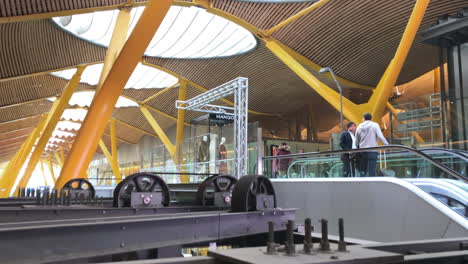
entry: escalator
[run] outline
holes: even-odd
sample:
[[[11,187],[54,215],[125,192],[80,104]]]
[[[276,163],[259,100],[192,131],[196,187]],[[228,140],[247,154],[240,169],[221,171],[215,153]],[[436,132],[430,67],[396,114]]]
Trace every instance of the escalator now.
[[[377,168],[393,171],[394,177],[380,177],[377,172],[375,177],[342,177],[343,165],[340,158],[343,153],[359,152],[364,150],[334,151],[318,153],[305,153],[276,157],[264,157],[264,175],[271,176],[281,207],[299,207],[297,218],[300,221],[308,217],[331,219],[331,222],[343,217],[350,231],[349,236],[354,238],[379,242],[458,237],[468,236],[468,221],[467,214],[468,202],[467,167],[468,159],[465,152],[442,149],[427,149],[417,150],[402,146],[384,146],[365,150],[380,151]],[[274,171],[274,164],[279,159],[288,159],[289,166],[287,171],[282,175]],[[331,224],[331,234],[337,234],[336,226]]]

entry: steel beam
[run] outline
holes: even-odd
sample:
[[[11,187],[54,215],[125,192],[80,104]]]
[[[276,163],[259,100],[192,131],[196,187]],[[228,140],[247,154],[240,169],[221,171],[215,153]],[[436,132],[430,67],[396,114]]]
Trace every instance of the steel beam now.
[[[287,25],[310,13],[325,4],[329,2],[331,0],[319,0],[312,5],[300,11],[296,14],[279,23],[271,28],[267,30],[262,31],[261,34],[267,37],[270,37],[273,33]]]
[[[312,74],[303,66],[296,60],[285,50],[275,41],[271,39],[262,39],[266,42],[266,46],[294,72],[322,97],[332,106],[338,111],[340,111],[340,96],[338,92],[333,89],[329,87]],[[351,101],[346,98],[343,98],[343,109],[344,115],[347,119],[356,123],[360,123],[362,118],[362,109],[364,109],[364,105],[356,105]]]
[[[63,167],[63,161],[57,152],[58,151],[53,151],[53,154],[56,160],[60,167]]]
[[[129,8],[121,8],[118,14],[115,26],[113,32],[111,40],[108,48],[106,54],[102,70],[99,81],[96,87],[96,94],[98,93],[111,68],[118,56],[122,48],[125,43],[130,24],[131,16],[130,11],[132,10]]]
[[[85,173],[98,145],[98,142],[104,132],[107,122],[111,116],[115,105],[124,88],[126,83],[143,55],[146,49],[167,13],[173,1],[174,0],[151,0],[147,4],[140,18],[113,65],[102,86],[101,90],[97,93],[89,110],[74,144],[65,163],[60,176],[55,186],[60,188],[70,179],[78,178]]]
[[[54,183],[54,185],[57,179],[55,176],[54,170],[53,169],[53,165],[52,156],[49,155],[47,162],[48,167],[52,177]]]
[[[386,103],[392,92],[399,75],[412,45],[420,25],[424,17],[425,12],[431,0],[417,0],[402,37],[394,57],[390,63],[368,102],[370,108],[370,112],[373,116],[373,120],[380,123],[385,109]]]
[[[154,118],[150,112],[145,106],[141,105],[140,104],[140,109],[143,114],[145,117],[164,145],[169,152],[175,163],[176,159],[176,155],[175,157],[176,152],[176,148],[171,142],[165,133]]]
[[[7,223],[0,225],[0,247],[2,251],[0,258],[0,263],[8,263],[14,261],[21,263],[54,262],[59,263],[73,259],[114,254],[177,245],[206,242],[263,233],[267,232],[267,222],[272,221],[275,226],[275,231],[284,230],[288,220],[294,220],[295,209],[276,209],[271,211],[238,213],[218,212],[183,213],[160,215],[90,218],[79,218],[71,220],[58,220],[18,223]],[[18,250],[19,246],[28,250]]]
[[[32,174],[36,167],[37,163],[40,159],[42,154],[60,119],[64,111],[67,107],[70,99],[80,82],[81,76],[85,68],[84,66],[78,67],[76,72],[67,85],[64,89],[60,97],[54,104],[47,117],[47,124],[38,141],[32,154],[27,167],[16,189],[26,186]]]
[[[98,144],[109,163],[113,172],[116,181],[120,182],[121,180],[120,172],[118,164],[116,165],[113,160],[113,154],[112,156],[104,142],[101,139]],[[107,183],[110,184],[110,182]]]
[[[37,126],[33,131],[25,142],[15,155],[15,157],[11,160],[14,162],[10,162],[4,172],[0,180],[0,186],[5,189],[0,193],[0,197],[4,198],[9,196],[12,188],[16,180],[19,175],[20,171],[29,155],[35,143],[39,137],[45,126],[47,122],[47,115],[44,115]]]
[[[115,119],[111,118],[109,125],[110,126],[111,142],[111,152],[112,154],[110,162],[112,163],[112,166],[115,178],[117,183],[119,183],[122,179],[120,172],[118,160],[118,156],[117,139],[116,132]]]
[[[165,88],[150,96],[144,100],[138,103],[142,104],[146,104],[149,101],[153,99],[158,97],[159,96],[172,89],[175,88],[180,85],[180,82],[177,83],[171,86]]]

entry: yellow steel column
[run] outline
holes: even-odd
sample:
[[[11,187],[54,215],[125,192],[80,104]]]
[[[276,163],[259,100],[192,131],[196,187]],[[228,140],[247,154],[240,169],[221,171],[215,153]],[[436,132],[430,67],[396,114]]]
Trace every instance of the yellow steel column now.
[[[118,156],[117,139],[116,132],[115,119],[111,119],[110,122],[111,145],[111,152],[112,150],[111,160],[109,160],[112,164],[114,174],[117,184],[118,182],[119,184],[122,179],[120,172],[118,160]]]
[[[329,103],[338,111],[340,111],[340,96],[338,92],[331,88],[326,85],[319,80],[297,61],[279,45],[274,40],[268,39],[262,39],[266,42],[266,46],[280,59],[294,72],[302,79],[313,89]],[[352,102],[343,96],[343,114],[347,119],[356,123],[360,123],[362,118],[361,111],[360,111],[363,107],[363,105],[357,105]]]
[[[429,4],[430,0],[417,0],[404,32],[397,50],[394,57],[373,93],[369,101],[370,111],[373,116],[373,120],[380,123],[385,109],[386,103],[391,94],[405,61],[424,16],[426,10]]]
[[[63,147],[61,147],[60,150],[60,156],[62,163],[61,165],[63,166],[63,162],[65,159],[65,155]]]
[[[175,154],[176,154],[176,150],[175,146],[171,143],[169,139],[165,133],[154,118],[150,112],[145,106],[141,105],[140,104],[140,109],[143,114],[164,145],[169,152],[175,163],[176,163],[176,159]]]
[[[149,0],[139,20],[118,56],[107,76],[100,90],[96,95],[84,121],[79,133],[65,163],[55,187],[61,188],[69,179],[78,178],[85,173],[95,151],[116,103],[123,90],[125,85],[138,63],[141,59],[147,47],[172,4],[173,0]]]
[[[47,179],[47,178],[44,167],[43,161],[41,158],[40,163],[40,165],[41,171],[43,175],[44,183],[44,185],[48,186]]]
[[[35,143],[39,137],[46,124],[47,120],[47,115],[43,116],[38,125],[33,131],[17,153],[18,153],[18,157],[13,161],[15,161],[10,167],[10,163],[0,179],[0,187],[4,188],[4,191],[0,193],[0,197],[3,198],[8,197],[14,184],[19,176],[20,171],[28,157]]]
[[[54,156],[56,160],[60,167],[63,167],[63,160],[59,155],[57,152],[58,151],[53,151]]]
[[[63,113],[66,108],[71,97],[78,86],[80,82],[81,75],[86,67],[79,66],[76,72],[73,77],[72,77],[63,91],[59,99],[55,103],[53,108],[48,115],[47,120],[48,118],[47,124],[39,140],[38,141],[29,161],[28,165],[25,171],[17,188],[21,187],[25,187],[29,180],[53,132]]]
[[[120,52],[126,40],[131,18],[131,9],[126,7],[120,9],[113,32],[111,40],[105,56],[103,67],[100,77],[99,81],[96,87],[96,91],[97,93],[100,89],[112,66]]]
[[[181,169],[181,173],[182,172],[186,171],[180,167],[184,165],[182,155],[182,148],[184,136],[185,123],[184,125],[185,117],[185,109],[178,109],[177,117],[176,140],[176,144],[175,148],[176,154],[176,164],[178,164]],[[179,92],[178,96],[178,100],[185,101],[186,99],[187,82],[181,78],[180,83]],[[189,183],[189,175],[180,175],[180,179],[182,183]]]
[[[115,163],[113,162],[113,158],[111,154],[107,148],[105,144],[102,140],[99,140],[98,144],[102,151],[109,163],[113,172],[114,176],[118,173],[120,175],[118,166],[115,166]],[[112,179],[106,179],[105,181],[107,185],[110,185]],[[115,177],[116,179],[117,181],[117,177]],[[120,178],[119,183],[121,180]]]
[[[56,180],[55,174],[53,169],[53,165],[52,156],[49,155],[47,162],[47,164],[49,168],[54,184],[55,184]]]
[[[330,1],[331,0],[321,0],[316,2],[312,5],[300,11],[296,14],[279,23],[275,26],[267,30],[261,32],[261,34],[268,37],[272,35],[274,32],[287,25],[306,15],[320,7]]]

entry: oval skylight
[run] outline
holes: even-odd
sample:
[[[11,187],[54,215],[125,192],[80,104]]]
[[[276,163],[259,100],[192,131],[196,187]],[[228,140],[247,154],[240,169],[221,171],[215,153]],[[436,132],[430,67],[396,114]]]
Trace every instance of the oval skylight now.
[[[256,47],[257,41],[253,34],[244,28],[222,17],[209,13],[204,9],[196,7],[184,7],[172,6],[166,16],[145,52],[145,55],[166,58],[211,58],[231,56],[241,54],[250,51]],[[119,10],[112,10],[61,17],[56,17],[52,20],[68,32],[99,45],[109,46],[110,41]],[[144,7],[132,8],[131,15],[130,33],[132,31],[143,11]]]
[[[177,83],[178,79],[174,76],[162,71],[155,68],[143,65],[139,63],[132,74],[127,83],[125,87],[126,88],[140,89],[155,88],[159,89],[169,87]],[[81,83],[86,83],[92,85],[97,85],[102,71],[103,63],[87,66],[82,74],[81,79]],[[66,79],[68,80],[72,78],[76,71],[76,68],[59,71],[50,73],[54,76]]]
[[[82,91],[80,92],[75,92],[71,97],[69,101],[69,105],[77,105],[81,107],[89,107],[94,97],[95,91]],[[62,115],[62,118],[70,120],[84,120],[85,115],[86,117],[87,110],[83,109],[66,109]],[[120,96],[115,106],[116,108],[127,107],[137,107],[138,104],[131,100],[124,97]],[[57,97],[52,97],[47,99],[54,102]]]

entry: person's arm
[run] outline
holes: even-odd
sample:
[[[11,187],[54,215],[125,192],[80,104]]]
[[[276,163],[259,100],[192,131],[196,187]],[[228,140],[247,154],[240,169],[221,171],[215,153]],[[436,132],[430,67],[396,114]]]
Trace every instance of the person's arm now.
[[[360,144],[360,131],[359,126],[356,131],[355,140],[355,147],[358,148],[359,148]]]
[[[388,145],[389,144],[385,137],[384,136],[379,126],[378,125],[375,127],[377,136],[384,145]]]
[[[345,142],[346,140],[345,133],[341,133],[340,138],[340,142],[339,144],[342,149],[345,150],[346,146]]]

